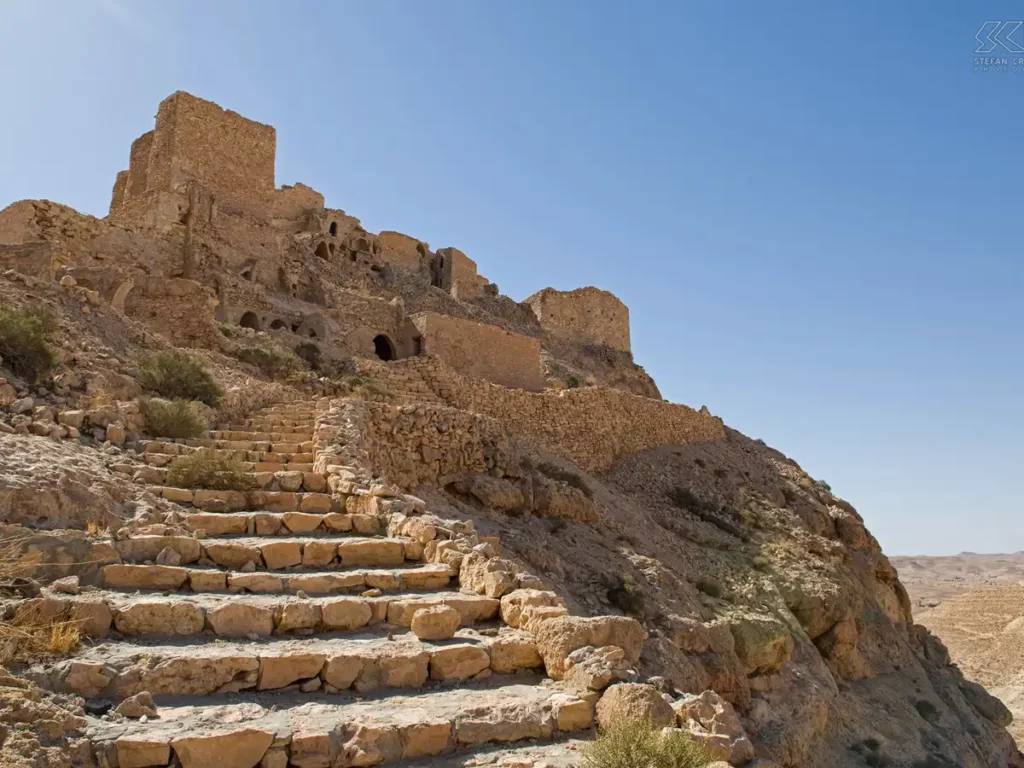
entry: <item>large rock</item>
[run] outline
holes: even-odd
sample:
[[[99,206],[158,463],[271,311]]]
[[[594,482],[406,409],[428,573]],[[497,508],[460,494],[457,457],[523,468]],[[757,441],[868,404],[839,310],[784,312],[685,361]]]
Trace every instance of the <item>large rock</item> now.
[[[234,600],[219,605],[208,610],[207,617],[211,627],[217,635],[228,637],[245,637],[251,634],[270,635],[274,629],[274,614],[272,609],[258,605]]]
[[[598,724],[602,727],[607,728],[624,719],[648,719],[657,728],[670,727],[676,723],[676,715],[672,708],[657,689],[650,685],[635,683],[619,683],[608,688],[597,704],[596,713]]]
[[[413,615],[411,623],[411,630],[420,640],[443,640],[451,638],[460,625],[461,619],[459,612],[448,606],[441,605],[417,610]]]
[[[170,745],[168,741],[155,738],[137,737],[127,735],[119,738],[116,743],[116,750],[119,768],[151,768],[155,766],[166,766],[170,759]]]
[[[567,659],[564,680],[567,689],[582,693],[593,691],[601,691],[616,682],[633,682],[637,675],[626,659],[624,650],[615,646],[607,646],[597,649],[587,646],[571,653]]]
[[[351,630],[366,626],[369,622],[372,615],[372,609],[367,602],[354,598],[339,598],[322,604],[322,619],[324,624],[333,629]]]
[[[139,589],[172,590],[180,589],[190,574],[186,568],[158,565],[126,565],[116,564],[103,567],[103,584],[109,588],[134,590]]]
[[[570,653],[585,646],[599,647],[613,645],[623,649],[626,659],[634,665],[639,659],[647,634],[639,622],[632,618],[613,616],[589,617],[562,616],[544,621],[536,630],[537,646],[549,675],[555,679],[562,679],[566,669],[566,660]]]
[[[171,745],[183,768],[255,768],[274,741],[274,732],[252,728],[247,728],[227,733],[189,736],[172,740]]]
[[[399,566],[403,564],[405,559],[404,545],[401,541],[382,539],[368,539],[340,542],[338,549],[339,555],[344,566]]]
[[[524,610],[528,607],[551,606],[560,606],[561,602],[557,595],[552,592],[533,589],[517,589],[501,597],[501,605],[500,609],[502,621],[514,628],[520,627]]]
[[[268,690],[282,688],[294,682],[313,678],[318,676],[326,661],[325,654],[294,653],[271,656],[261,655],[258,683],[259,690]]]
[[[298,542],[294,541],[282,541],[263,544],[260,548],[264,562],[268,570],[277,570],[301,564],[303,560],[302,551]]]
[[[513,673],[520,669],[533,669],[543,666],[543,661],[540,656],[533,636],[526,632],[514,631],[505,631],[489,641],[488,646],[491,662],[491,669],[495,672],[501,674],[508,674]]]
[[[693,740],[704,745],[715,759],[725,760],[734,765],[742,765],[754,758],[754,749],[732,705],[716,693],[710,690],[697,695],[684,696],[672,705],[679,726],[688,730]]]
[[[729,618],[729,627],[733,636],[735,652],[745,666],[748,675],[771,672],[777,669],[791,657],[795,644],[788,627],[776,618],[757,614],[745,614]]]
[[[199,606],[185,602],[169,602],[157,600],[142,600],[117,609],[114,620],[114,627],[124,634],[132,635],[143,634],[192,635],[201,632],[205,623],[203,610]]]
[[[260,563],[260,550],[233,542],[220,542],[208,541],[204,543],[205,555],[222,567],[237,570],[251,562],[256,564]]]
[[[430,675],[432,679],[440,681],[466,680],[489,668],[490,664],[490,657],[485,649],[476,645],[465,644],[444,647],[434,652],[430,658]]]

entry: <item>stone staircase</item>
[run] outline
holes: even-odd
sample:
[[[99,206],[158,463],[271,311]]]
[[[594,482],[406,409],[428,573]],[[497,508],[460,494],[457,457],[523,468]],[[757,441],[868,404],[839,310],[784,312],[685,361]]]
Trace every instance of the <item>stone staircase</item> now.
[[[323,474],[314,473],[316,412],[311,404],[267,408],[242,425],[227,425],[196,441],[149,441],[144,452],[150,467],[200,446],[226,452],[248,463],[260,489],[249,493],[153,487],[153,491],[184,505],[179,533],[117,535],[99,550],[108,552],[97,583],[67,594],[48,589],[42,597],[23,601],[14,610],[74,619],[87,640],[82,652],[35,670],[51,689],[83,695],[88,702],[88,734],[99,768],[141,768],[172,765],[187,768],[327,768],[401,763],[493,744],[548,741],[591,726],[596,696],[575,695],[544,676],[547,659],[528,625],[531,607],[544,617],[565,615],[553,593],[521,588],[530,582],[503,571],[494,540],[482,540],[468,523],[445,522],[427,514],[424,502],[386,488],[353,481],[357,473],[336,465]],[[137,695],[146,706],[146,694],[155,697],[156,711],[139,718],[108,711]],[[577,647],[601,633],[589,625]],[[329,481],[345,493],[324,493]]]

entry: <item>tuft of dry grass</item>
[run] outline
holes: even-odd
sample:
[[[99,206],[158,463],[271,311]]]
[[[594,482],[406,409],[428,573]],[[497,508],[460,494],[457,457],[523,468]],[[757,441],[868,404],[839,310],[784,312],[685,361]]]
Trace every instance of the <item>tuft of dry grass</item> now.
[[[140,412],[144,417],[148,433],[153,436],[173,438],[189,438],[203,436],[209,427],[198,401],[186,400],[167,400],[143,397],[139,399]]]

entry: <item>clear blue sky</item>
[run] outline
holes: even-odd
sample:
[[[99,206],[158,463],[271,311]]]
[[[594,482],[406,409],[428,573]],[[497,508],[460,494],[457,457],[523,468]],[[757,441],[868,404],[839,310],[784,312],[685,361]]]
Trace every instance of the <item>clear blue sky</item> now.
[[[504,292],[519,300],[545,285],[566,289],[591,284],[614,290],[631,308],[634,352],[670,400],[709,407],[729,424],[786,452],[856,505],[887,551],[894,554],[1024,550],[1024,410],[1022,216],[1024,209],[1024,72],[974,72],[975,32],[986,21],[1024,18],[1020,4],[945,2],[609,2],[586,0],[309,2],[73,0],[7,0],[0,5],[0,203],[41,196],[104,216],[115,172],[127,166],[129,143],[151,126],[159,100],[181,88],[278,128],[277,183],[307,182],[373,230],[394,229],[466,251]]]

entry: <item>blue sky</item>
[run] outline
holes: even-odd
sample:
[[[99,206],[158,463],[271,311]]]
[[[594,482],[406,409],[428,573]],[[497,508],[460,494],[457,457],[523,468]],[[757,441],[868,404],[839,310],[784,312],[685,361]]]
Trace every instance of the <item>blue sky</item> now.
[[[631,307],[634,354],[672,401],[708,406],[729,424],[784,451],[855,504],[891,554],[1023,550],[1024,408],[1022,218],[1024,72],[974,72],[975,33],[985,21],[1024,18],[1010,3],[616,2],[589,0],[309,2],[132,2],[128,0],[7,0],[0,7],[0,203],[41,196],[104,216],[115,174],[127,166],[129,142],[149,128],[160,99],[181,88],[278,128],[277,183],[306,182],[373,230],[394,229],[466,251],[504,292],[518,300],[547,285],[565,289],[592,284],[612,290]]]

